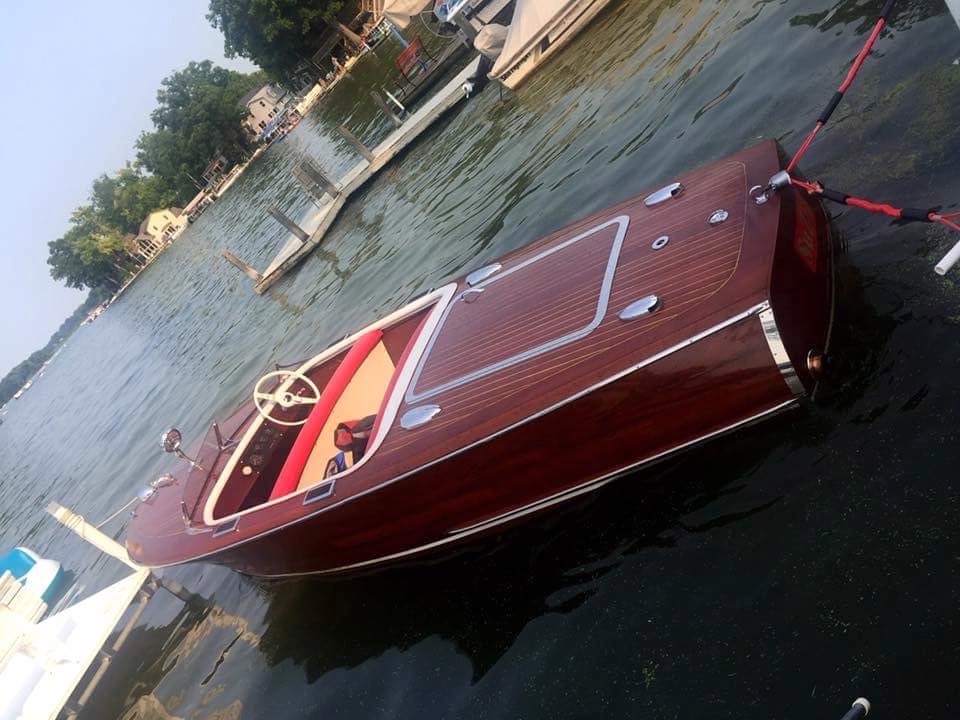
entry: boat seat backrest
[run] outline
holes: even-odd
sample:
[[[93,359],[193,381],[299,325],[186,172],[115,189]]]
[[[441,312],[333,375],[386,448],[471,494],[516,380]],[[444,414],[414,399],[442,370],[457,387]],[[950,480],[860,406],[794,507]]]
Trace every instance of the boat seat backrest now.
[[[328,461],[340,451],[335,442],[336,429],[341,423],[353,421],[378,414],[395,372],[395,366],[383,342],[376,345],[357,369],[351,381],[344,390],[315,441],[313,449],[301,474],[298,489],[303,490],[323,479]],[[349,468],[357,459],[349,451],[346,455],[346,464]]]
[[[351,347],[324,388],[318,400],[300,431],[274,485],[269,499],[274,500],[296,491],[301,477],[318,439],[330,419],[331,414],[365,360],[380,342],[383,334],[381,330],[377,329],[368,332],[358,338]]]

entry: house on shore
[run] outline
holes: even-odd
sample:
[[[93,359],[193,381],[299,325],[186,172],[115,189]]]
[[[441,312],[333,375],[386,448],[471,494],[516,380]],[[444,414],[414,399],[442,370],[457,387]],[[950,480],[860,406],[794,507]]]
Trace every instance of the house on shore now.
[[[167,209],[157,210],[149,214],[141,224],[138,237],[147,236],[164,245],[168,244],[177,237],[187,225],[187,217],[180,208],[171,207]]]
[[[242,97],[240,103],[247,108],[248,114],[244,124],[254,137],[258,137],[261,133],[273,119],[283,112],[287,99],[285,90],[272,85],[266,85],[260,88],[252,90]]]
[[[172,207],[165,209],[157,210],[149,214],[142,222],[137,235],[128,235],[125,239],[129,253],[141,267],[149,263],[178,236],[188,224],[188,218],[181,208]]]
[[[129,254],[138,266],[142,268],[155,258],[163,249],[162,245],[158,243],[149,235],[139,235],[129,234],[124,237],[124,244]]]

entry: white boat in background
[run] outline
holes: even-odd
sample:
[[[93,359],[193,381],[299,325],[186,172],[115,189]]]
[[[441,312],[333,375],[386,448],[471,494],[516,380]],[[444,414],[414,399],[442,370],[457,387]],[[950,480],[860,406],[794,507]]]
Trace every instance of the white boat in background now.
[[[432,0],[386,0],[383,4],[382,11],[384,18],[394,26],[401,29],[405,29],[410,25],[412,18],[432,5]]]
[[[511,89],[519,86],[527,77],[553,54],[565,45],[597,15],[611,0],[517,0],[514,14],[503,49],[489,76]]]
[[[946,0],[946,4],[955,21],[956,21],[960,28],[960,0]]]

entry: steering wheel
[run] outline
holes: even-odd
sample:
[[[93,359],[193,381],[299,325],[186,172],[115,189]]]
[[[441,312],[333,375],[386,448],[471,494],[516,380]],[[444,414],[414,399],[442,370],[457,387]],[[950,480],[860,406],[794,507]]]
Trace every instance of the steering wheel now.
[[[258,381],[253,391],[254,404],[259,414],[267,420],[282,426],[299,426],[306,422],[307,418],[297,421],[286,421],[278,419],[270,415],[270,411],[279,406],[284,409],[305,405],[315,405],[318,401],[321,394],[315,383],[302,373],[291,370],[280,370],[266,373]],[[290,388],[293,380],[299,380],[306,384],[313,393],[312,397],[291,393]],[[276,377],[282,377],[286,379],[272,392],[265,392],[265,386]]]

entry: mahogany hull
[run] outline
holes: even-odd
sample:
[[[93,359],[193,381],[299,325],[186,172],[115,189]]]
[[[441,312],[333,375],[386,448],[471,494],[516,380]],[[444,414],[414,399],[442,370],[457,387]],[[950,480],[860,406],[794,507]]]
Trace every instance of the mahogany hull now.
[[[336,569],[347,571],[410,556],[411,552],[441,548],[484,531],[489,532],[573,493],[595,488],[601,481],[732,429],[737,425],[762,418],[792,405],[795,399],[771,360],[759,319],[753,315],[649,367],[634,372],[526,425],[345,505],[215,558],[243,572],[263,576],[282,576]]]
[[[441,410],[434,421],[413,430],[391,423],[380,446],[361,469],[330,484],[330,493],[313,501],[301,494],[213,523],[185,516],[178,503],[191,489],[161,494],[139,510],[127,538],[133,560],[153,566],[205,559],[262,577],[353,572],[442,551],[601,486],[611,478],[790,407],[816,386],[806,357],[827,349],[832,311],[832,254],[826,218],[818,204],[789,188],[761,207],[748,196],[750,187],[764,184],[781,164],[776,146],[770,141],[682,178],[684,194],[660,207],[646,208],[642,196],[560,231],[503,259],[499,276],[480,284],[486,292],[470,297],[471,285],[461,280],[403,393],[402,410],[431,403]],[[653,294],[659,298],[655,312],[625,321],[619,314],[634,300]],[[492,327],[499,330],[482,344],[470,339]],[[724,209],[725,220],[711,224],[716,209]],[[660,237],[669,237],[665,246],[653,248]]]

